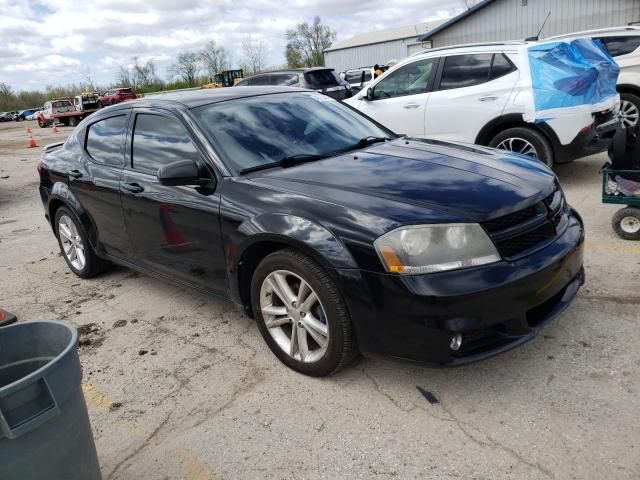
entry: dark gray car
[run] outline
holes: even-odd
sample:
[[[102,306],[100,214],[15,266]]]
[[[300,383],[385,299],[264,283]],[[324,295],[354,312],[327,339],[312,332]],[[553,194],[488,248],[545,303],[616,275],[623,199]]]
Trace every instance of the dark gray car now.
[[[237,83],[235,87],[246,86],[262,86],[273,85],[299,87],[314,90],[329,96],[335,99],[342,100],[351,97],[352,93],[349,84],[338,75],[333,69],[324,67],[314,67],[312,68],[298,68],[262,73],[251,76],[244,79]]]

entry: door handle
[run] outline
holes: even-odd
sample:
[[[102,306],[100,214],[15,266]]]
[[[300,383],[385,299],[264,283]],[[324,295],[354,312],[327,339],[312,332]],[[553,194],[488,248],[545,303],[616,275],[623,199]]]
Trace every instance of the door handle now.
[[[77,179],[82,177],[84,175],[78,170],[74,169],[67,172],[67,175],[71,178]]]
[[[128,191],[132,193],[140,193],[144,191],[144,188],[140,185],[136,183],[125,183],[121,185],[123,189]]]
[[[419,108],[420,106],[419,104],[415,103],[408,103],[403,106],[403,108],[408,109],[412,109]]]
[[[479,98],[478,101],[483,102],[489,102],[497,100],[499,98],[496,96],[485,96]]]

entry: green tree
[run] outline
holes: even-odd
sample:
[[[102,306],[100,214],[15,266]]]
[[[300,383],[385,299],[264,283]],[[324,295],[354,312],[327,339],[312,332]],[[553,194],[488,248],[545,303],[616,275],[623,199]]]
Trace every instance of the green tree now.
[[[319,66],[323,65],[323,51],[331,46],[336,37],[336,32],[328,26],[322,24],[319,16],[316,16],[312,24],[304,23],[298,25],[295,30],[288,30],[286,33],[287,42],[285,52],[288,65],[293,68],[307,66],[305,67]]]

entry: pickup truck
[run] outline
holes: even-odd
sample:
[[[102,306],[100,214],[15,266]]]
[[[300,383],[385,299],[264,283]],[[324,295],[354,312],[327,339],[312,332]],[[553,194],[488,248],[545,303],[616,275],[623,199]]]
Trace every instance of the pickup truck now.
[[[67,98],[61,98],[52,100],[45,103],[42,111],[38,113],[37,118],[38,124],[42,129],[53,125],[56,121],[66,126],[76,126],[83,119],[98,108],[97,102],[84,102],[83,99],[86,95],[75,96],[74,102]],[[90,106],[94,108],[87,108]]]

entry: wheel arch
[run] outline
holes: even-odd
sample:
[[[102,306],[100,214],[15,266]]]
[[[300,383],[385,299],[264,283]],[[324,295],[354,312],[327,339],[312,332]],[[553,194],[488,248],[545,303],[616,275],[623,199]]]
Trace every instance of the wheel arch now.
[[[91,218],[76,197],[69,189],[67,185],[61,182],[58,182],[53,185],[47,207],[48,216],[53,232],[57,235],[55,227],[55,216],[58,209],[63,206],[69,208],[79,219],[92,247],[96,249],[97,243],[97,230]]]
[[[640,86],[631,84],[621,84],[617,85],[617,91],[620,93],[628,93],[640,96]]]
[[[479,132],[474,143],[487,146],[493,137],[494,137],[501,131],[511,128],[519,127],[532,129],[544,135],[551,145],[555,155],[556,151],[556,147],[559,143],[559,140],[552,128],[545,123],[538,123],[526,122],[523,118],[522,114],[507,114],[496,118],[487,123]]]
[[[304,218],[288,215],[269,214],[243,223],[239,226],[239,231],[246,234],[245,239],[237,245],[229,242],[225,247],[230,278],[230,297],[237,303],[242,304],[247,314],[252,315],[250,288],[252,276],[259,263],[268,255],[276,251],[287,248],[293,248],[308,256],[325,268],[330,276],[336,279],[334,268],[358,268],[354,259],[346,247],[336,236],[323,226]]]

